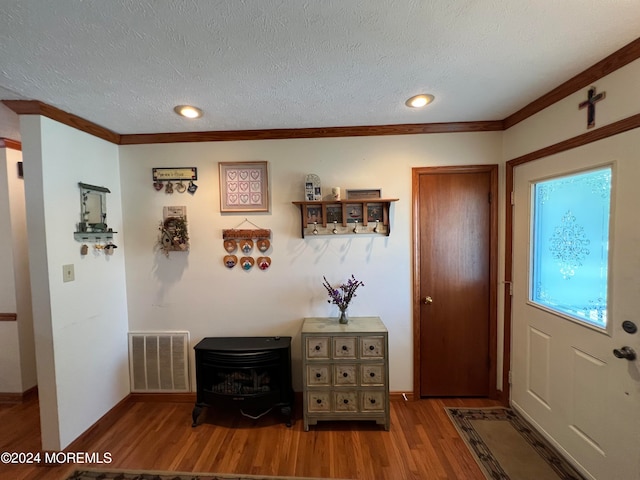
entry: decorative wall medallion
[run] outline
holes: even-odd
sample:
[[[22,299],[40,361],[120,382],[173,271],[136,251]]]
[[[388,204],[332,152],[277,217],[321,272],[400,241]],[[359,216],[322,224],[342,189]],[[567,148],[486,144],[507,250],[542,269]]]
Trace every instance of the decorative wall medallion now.
[[[271,261],[270,257],[258,257],[257,260],[258,267],[262,270],[265,270],[269,268],[271,264]]]
[[[234,252],[237,248],[237,244],[235,240],[231,239],[224,241],[224,247],[227,252],[230,253]]]
[[[251,257],[243,257],[240,259],[240,263],[244,271],[245,270],[250,270],[254,265],[255,264],[255,260]]]
[[[158,191],[162,190],[164,186],[162,182],[158,181],[153,183],[154,188]]]
[[[245,239],[240,241],[240,248],[245,255],[249,254],[253,248],[254,244],[253,245],[253,240],[249,239]]]
[[[269,249],[270,245],[270,241],[266,239],[261,239],[257,241],[257,246],[258,248],[261,252],[265,252]]]
[[[238,260],[237,256],[233,255],[226,255],[223,260],[226,267],[231,269],[232,268],[237,264]]]

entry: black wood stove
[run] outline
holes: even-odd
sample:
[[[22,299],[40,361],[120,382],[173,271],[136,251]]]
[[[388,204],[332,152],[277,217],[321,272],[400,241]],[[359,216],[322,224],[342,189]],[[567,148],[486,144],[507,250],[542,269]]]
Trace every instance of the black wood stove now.
[[[279,408],[289,428],[292,424],[293,393],[291,375],[291,337],[206,337],[194,347],[195,351],[197,394],[196,403],[192,413],[193,427],[197,426],[197,420],[203,407],[237,407],[242,414],[255,420],[275,408]]]

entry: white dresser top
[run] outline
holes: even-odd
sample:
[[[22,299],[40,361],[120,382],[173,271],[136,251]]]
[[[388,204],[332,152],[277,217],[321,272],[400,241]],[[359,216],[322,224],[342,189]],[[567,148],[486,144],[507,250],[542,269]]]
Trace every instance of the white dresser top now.
[[[302,327],[302,333],[382,333],[388,331],[379,317],[349,317],[349,324],[340,324],[337,317],[331,318],[322,318],[316,317],[314,318],[305,318]]]

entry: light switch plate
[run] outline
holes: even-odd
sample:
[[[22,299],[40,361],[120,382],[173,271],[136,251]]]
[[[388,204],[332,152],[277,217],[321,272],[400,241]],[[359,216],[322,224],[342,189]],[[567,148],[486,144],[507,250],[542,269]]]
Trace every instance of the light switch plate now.
[[[75,280],[74,268],[74,264],[69,264],[67,265],[63,265],[63,282],[70,282]]]

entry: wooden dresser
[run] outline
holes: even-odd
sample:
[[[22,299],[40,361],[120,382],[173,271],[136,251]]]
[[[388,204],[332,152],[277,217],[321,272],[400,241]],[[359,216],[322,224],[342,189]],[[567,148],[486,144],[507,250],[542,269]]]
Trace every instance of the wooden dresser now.
[[[303,367],[303,400],[304,430],[309,431],[309,425],[315,425],[320,420],[374,420],[389,431],[390,419],[389,402],[388,331],[379,317],[351,317],[347,325],[339,324],[336,318],[304,318],[301,336]]]

